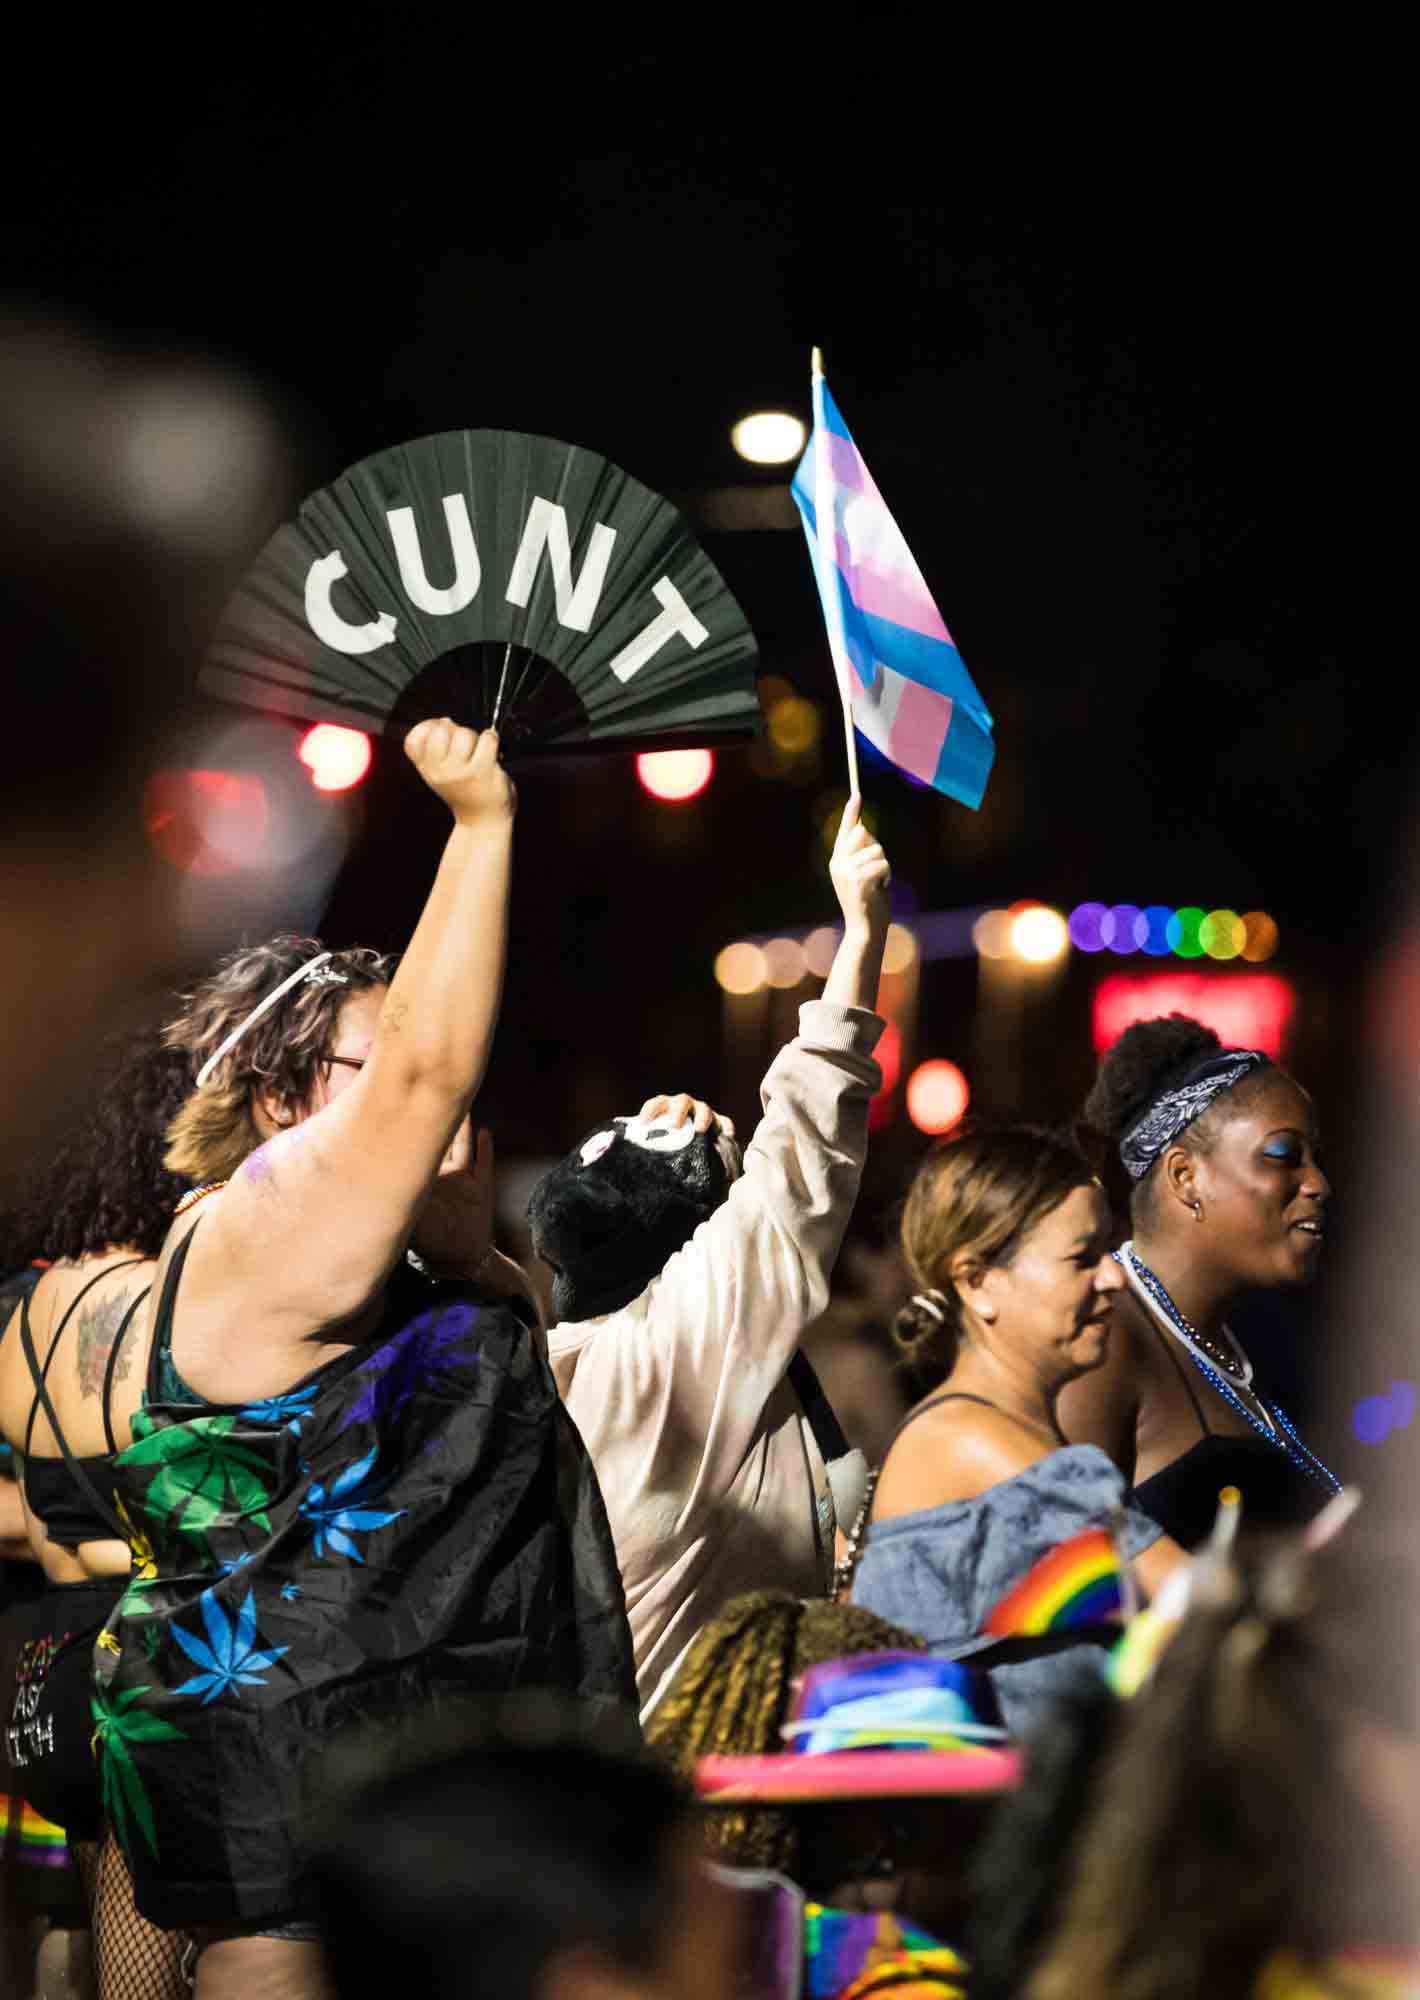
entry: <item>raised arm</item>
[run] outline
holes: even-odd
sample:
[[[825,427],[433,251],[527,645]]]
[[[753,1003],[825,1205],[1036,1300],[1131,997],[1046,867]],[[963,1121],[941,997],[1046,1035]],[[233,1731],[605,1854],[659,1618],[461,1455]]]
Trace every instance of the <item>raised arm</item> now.
[[[497,760],[498,739],[441,721],[421,723],[407,736],[405,750],[423,779],[449,806],[454,822],[418,926],[380,1011],[366,1058],[352,1085],[313,1116],[299,1117],[246,1160],[199,1229],[184,1282],[185,1309],[198,1352],[207,1354],[204,1392],[215,1397],[250,1394],[245,1377],[263,1375],[256,1349],[305,1340],[361,1311],[397,1259],[482,1079],[494,1032],[503,977],[514,793]],[[240,1325],[240,1345],[203,1337]]]
[[[861,822],[861,798],[856,792],[847,800],[829,869],[844,917],[845,929],[821,997],[839,1006],[875,1010],[890,916],[887,892],[891,873],[884,851]]]
[[[762,1425],[763,1413],[805,1331],[828,1304],[831,1275],[860,1184],[866,1152],[868,1107],[882,1076],[872,1053],[884,1025],[872,1009],[887,927],[888,863],[850,805],[839,834],[831,871],[845,919],[845,934],[822,998],[803,1005],[799,1035],[776,1058],[762,1084],[763,1117],[746,1150],[743,1172],[720,1207],[670,1260],[652,1288],[611,1333],[593,1340],[578,1366],[591,1376],[584,1394],[609,1397],[608,1407],[646,1411],[647,1420],[598,1439],[598,1449],[624,1455],[629,1477],[677,1495],[682,1517],[714,1505],[731,1484]]]

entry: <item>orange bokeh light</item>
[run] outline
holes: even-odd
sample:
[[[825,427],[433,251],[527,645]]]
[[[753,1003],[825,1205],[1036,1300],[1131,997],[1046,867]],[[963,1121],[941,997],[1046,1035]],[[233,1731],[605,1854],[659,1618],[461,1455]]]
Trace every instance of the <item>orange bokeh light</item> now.
[[[951,1131],[962,1119],[970,1103],[970,1088],[962,1071],[955,1063],[944,1059],[933,1059],[922,1063],[913,1072],[907,1084],[906,1101],[909,1118],[919,1130],[934,1135],[941,1135]]]
[[[310,770],[312,784],[320,791],[333,792],[351,788],[367,774],[373,758],[370,737],[362,731],[324,723],[313,726],[302,739],[298,752],[300,760]]]

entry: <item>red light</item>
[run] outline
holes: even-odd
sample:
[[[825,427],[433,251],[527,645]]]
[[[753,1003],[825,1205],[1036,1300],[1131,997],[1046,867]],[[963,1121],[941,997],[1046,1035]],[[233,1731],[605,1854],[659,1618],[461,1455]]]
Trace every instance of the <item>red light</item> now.
[[[874,1054],[882,1072],[883,1084],[870,1101],[869,1110],[869,1131],[877,1131],[890,1122],[895,1114],[894,1097],[901,1071],[902,1040],[900,1031],[895,1021],[888,1019]]]
[[[1296,992],[1291,982],[1275,974],[1245,974],[1160,973],[1153,975],[1111,975],[1095,989],[1093,1008],[1094,1045],[1098,1054],[1108,1050],[1128,1026],[1177,1011],[1212,1027],[1226,1046],[1258,1048],[1280,1062],[1287,1031],[1296,1007]]]
[[[312,783],[316,789],[327,792],[341,791],[357,784],[366,775],[372,760],[371,740],[364,732],[336,725],[322,723],[312,727],[301,740],[298,753],[300,761],[310,769]]]
[[[918,1129],[933,1136],[950,1132],[962,1119],[970,1101],[970,1088],[964,1075],[957,1065],[945,1059],[933,1059],[923,1063],[914,1070],[907,1084],[906,1101],[909,1118]]]
[[[255,774],[206,769],[170,769],[154,772],[147,785],[144,803],[145,826],[155,851],[170,865],[196,877],[217,878],[263,862],[271,816],[270,802],[263,780]]]
[[[637,776],[643,787],[653,796],[665,802],[684,802],[697,796],[709,783],[714,767],[713,753],[707,749],[690,749],[638,754],[636,760]]]

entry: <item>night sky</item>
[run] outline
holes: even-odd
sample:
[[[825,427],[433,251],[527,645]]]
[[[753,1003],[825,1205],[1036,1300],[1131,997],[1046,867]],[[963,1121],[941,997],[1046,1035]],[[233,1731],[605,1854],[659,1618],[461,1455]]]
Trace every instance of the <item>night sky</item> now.
[[[925,909],[1031,896],[1271,909],[1308,1006],[1297,1046],[1329,1117],[1344,1127],[1347,1062],[1338,1024],[1384,893],[1411,768],[1411,698],[1374,613],[1390,486],[1398,287],[1385,122],[1330,50],[1143,51],[1119,44],[970,52],[936,9],[828,10],[817,46],[727,13],[663,17],[652,41],[629,14],[597,35],[546,22],[517,37],[473,11],[211,16],[185,40],[152,27],[84,41],[81,77],[65,66],[62,99],[13,79],[5,264],[21,296],[82,310],[125,338],[213,350],[265,383],[298,431],[306,491],[384,445],[452,427],[524,428],[597,448],[659,491],[682,494],[754,479],[730,454],[728,424],[764,403],[807,411],[809,346],[822,343],[835,395],[997,720],[998,763],[980,816],[873,771],[865,789],[899,875]],[[484,1106],[512,1151],[549,1152],[654,1087],[744,1092],[722,1069],[712,955],[733,935],[832,916],[814,817],[842,779],[822,630],[801,536],[769,532],[704,538],[759,636],[763,666],[825,705],[823,769],[802,785],[755,771],[748,747],[721,752],[711,790],[692,808],[653,807],[620,757],[525,773],[508,998]],[[439,821],[387,748],[360,801],[366,827],[327,917],[330,941],[400,942],[413,920],[436,853]],[[1062,1115],[1089,1077],[1088,966],[1077,965],[1032,1058],[1035,1111]],[[924,981],[923,1048],[966,1054],[971,969],[947,965]],[[901,1184],[908,1137],[881,1149],[874,1198]]]

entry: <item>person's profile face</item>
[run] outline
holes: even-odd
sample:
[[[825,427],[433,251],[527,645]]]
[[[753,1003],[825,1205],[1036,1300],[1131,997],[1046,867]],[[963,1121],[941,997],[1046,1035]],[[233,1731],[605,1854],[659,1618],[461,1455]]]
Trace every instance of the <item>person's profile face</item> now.
[[[1047,1382],[1065,1381],[1100,1365],[1106,1356],[1115,1300],[1125,1281],[1108,1250],[1112,1238],[1110,1209],[1102,1188],[1093,1183],[1077,1187],[1027,1233],[1008,1265],[993,1267],[984,1278],[984,1294],[996,1317],[989,1324],[992,1341],[1028,1362]]]
[[[349,996],[341,1006],[328,1047],[323,1054],[305,1116],[311,1116],[332,1102],[353,1084],[372,1048],[378,1023],[387,995],[387,988],[376,987],[359,991]]]
[[[1294,1286],[1309,1282],[1320,1264],[1331,1187],[1319,1163],[1319,1134],[1312,1100],[1293,1080],[1278,1071],[1218,1120],[1209,1150],[1195,1157],[1194,1188],[1201,1210],[1198,1246],[1229,1270],[1238,1284],[1261,1287]]]

